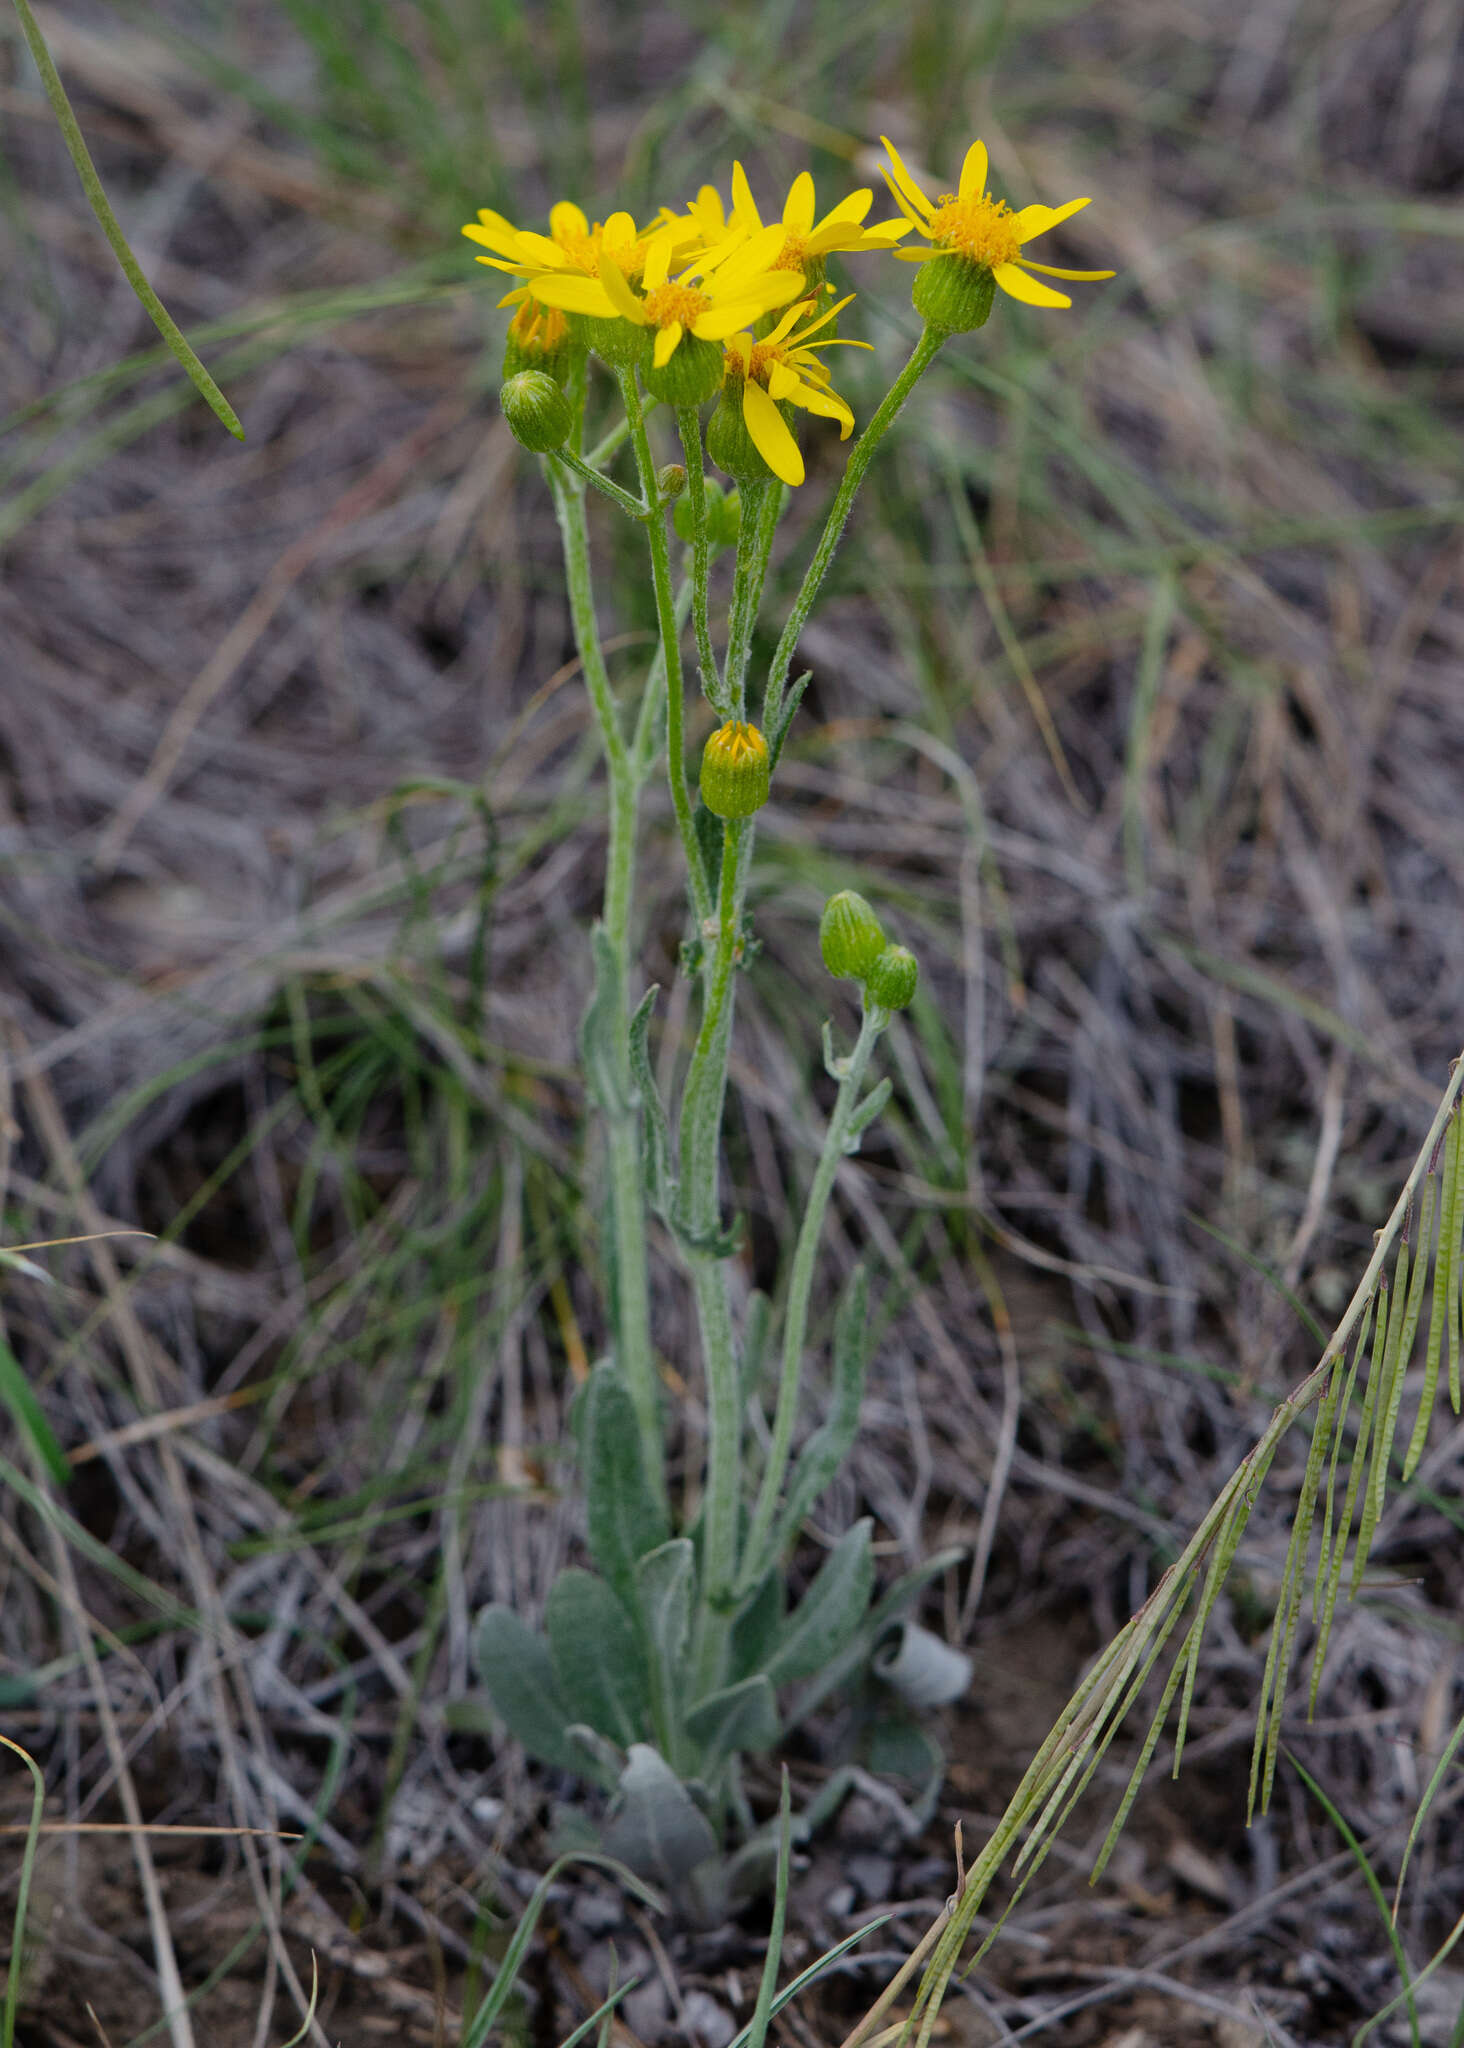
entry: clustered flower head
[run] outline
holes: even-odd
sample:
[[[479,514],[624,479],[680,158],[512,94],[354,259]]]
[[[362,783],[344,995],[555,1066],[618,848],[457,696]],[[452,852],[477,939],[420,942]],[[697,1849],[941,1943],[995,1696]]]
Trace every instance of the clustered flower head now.
[[[806,171],[795,178],[776,217],[763,218],[741,162],[733,163],[730,205],[708,184],[680,211],[665,207],[646,227],[621,210],[594,224],[578,205],[561,201],[551,209],[548,235],[521,228],[486,207],[462,232],[483,250],[476,259],[515,280],[499,304],[514,307],[504,372],[541,371],[564,383],[577,353],[587,348],[642,380],[652,395],[678,408],[720,398],[707,438],[710,457],[741,483],[774,478],[797,486],[806,474],[792,427],[795,409],[835,420],[847,439],[855,419],[818,351],[848,343],[835,329],[852,293],[829,305],[828,258],[879,252],[919,265],[912,298],[935,335],[967,331],[986,320],[995,288],[1031,306],[1068,308],[1072,300],[1037,277],[1091,281],[1114,273],[1057,269],[1028,259],[1024,246],[1088,204],[1087,198],[1014,210],[987,192],[987,151],[979,140],[968,150],[956,190],[929,197],[888,140],[889,165],[881,170],[900,213],[893,219],[869,222],[873,189],[854,191],[820,215],[813,180]]]

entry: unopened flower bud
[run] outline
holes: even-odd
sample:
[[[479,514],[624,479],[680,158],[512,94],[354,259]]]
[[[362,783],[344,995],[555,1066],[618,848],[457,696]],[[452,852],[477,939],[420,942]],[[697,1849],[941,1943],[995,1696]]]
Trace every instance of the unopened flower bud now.
[[[500,390],[500,404],[511,431],[521,445],[533,452],[546,453],[562,447],[569,436],[573,423],[573,413],[569,401],[552,376],[542,371],[521,371],[509,379]]]
[[[865,983],[866,1000],[890,1011],[905,1009],[913,999],[918,984],[918,964],[914,954],[902,946],[894,945],[885,948],[878,956],[869,970]]]
[[[700,791],[708,810],[725,819],[750,816],[765,804],[769,795],[771,764],[766,739],[755,725],[732,719],[710,735],[704,748],[700,777]]]
[[[734,380],[724,387],[723,394],[707,428],[706,449],[711,461],[740,482],[769,481],[774,474],[755,444],[745,422],[742,407],[742,385]]]
[[[518,307],[507,331],[502,371],[502,382],[525,370],[542,370],[562,384],[568,376],[579,348],[571,334],[569,324],[563,312],[528,299]]]
[[[843,890],[831,897],[826,904],[820,921],[820,948],[825,967],[836,977],[864,980],[886,946],[885,935],[877,917],[866,899],[855,891]]]
[[[994,274],[988,266],[975,264],[959,254],[935,256],[919,266],[911,294],[914,306],[929,327],[944,335],[973,331],[985,323],[991,311],[995,288]]]
[[[663,466],[657,473],[657,490],[660,503],[664,506],[679,501],[686,487],[686,471],[683,465],[672,463]]]

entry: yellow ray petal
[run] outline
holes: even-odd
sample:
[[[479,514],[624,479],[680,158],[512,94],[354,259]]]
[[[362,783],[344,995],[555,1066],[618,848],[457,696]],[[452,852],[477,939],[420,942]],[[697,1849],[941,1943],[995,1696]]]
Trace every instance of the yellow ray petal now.
[[[474,259],[480,263],[514,275],[521,275],[525,267],[522,261],[511,261],[489,256],[479,255]]]
[[[1100,281],[1114,277],[1116,273],[1111,270],[1078,270],[1054,267],[1038,263],[1030,259],[1021,258],[1022,268],[1070,281]]]
[[[603,318],[613,317],[620,311],[599,282],[575,273],[560,272],[542,275],[531,280],[530,288],[534,297],[539,303]]]
[[[634,219],[628,212],[615,211],[606,219],[602,231],[602,242],[605,247],[615,248],[634,244],[638,238]]]
[[[1022,302],[1040,307],[1070,307],[1072,302],[1070,298],[1039,283],[1014,262],[995,266],[993,273],[995,281],[1005,293]]]
[[[699,217],[704,217],[719,229],[726,225],[726,215],[722,199],[717,189],[705,183],[698,191],[696,201],[689,210]]]
[[[658,369],[665,367],[683,336],[684,328],[680,322],[674,321],[657,331],[653,351],[653,366]]]
[[[718,261],[716,276],[709,288],[719,292],[724,288],[739,288],[742,281],[758,273],[767,271],[781,252],[786,236],[782,223],[775,223],[754,232],[728,255]],[[784,273],[796,278],[798,273]]]
[[[648,292],[657,288],[667,281],[675,238],[674,230],[670,233],[658,233],[647,246],[642,278],[644,289]]]
[[[570,237],[586,237],[589,233],[589,223],[582,209],[571,202],[560,201],[553,206],[550,213],[550,234],[557,241],[562,241]]]
[[[1038,204],[1025,207],[1015,214],[1014,220],[1019,242],[1024,243],[1068,218],[1090,203],[1089,197],[1081,197],[1054,208]]]
[[[784,363],[775,362],[770,365],[766,387],[769,395],[775,402],[781,402],[798,389],[800,381],[795,373]]]
[[[744,333],[735,333],[726,340],[724,356],[735,360],[735,365],[739,372],[744,375],[750,362],[753,343],[751,337]]]
[[[905,217],[908,226],[914,226],[918,232],[929,236],[931,232],[927,218],[918,214],[906,200],[887,169],[881,165],[881,174],[895,202]]]
[[[795,440],[773,402],[759,384],[749,380],[744,384],[743,397],[744,421],[755,446],[774,473],[785,483],[796,487],[804,481],[806,471]]]
[[[965,155],[959,182],[958,197],[964,201],[981,197],[985,190],[988,167],[988,151],[983,141],[975,140]]]
[[[923,263],[935,258],[948,256],[955,252],[934,248],[917,248],[896,248],[891,251],[895,259],[911,263]]]
[[[849,194],[832,208],[815,227],[815,234],[836,223],[862,223],[873,203],[873,188],[862,188]]]
[[[848,439],[853,427],[853,415],[846,403],[835,394],[802,383],[792,395],[792,402],[819,416],[833,418],[839,422],[841,429],[841,439]]]
[[[599,281],[610,304],[611,312],[639,326],[647,325],[647,317],[640,302],[631,291],[623,273],[612,255],[603,248],[599,260]]]
[[[739,160],[734,162],[732,176],[732,218],[755,231],[763,225],[744,170]]]
[[[692,325],[692,332],[699,338],[716,341],[726,339],[743,328],[750,326],[762,311],[770,309],[766,301],[740,297],[729,303],[715,306],[697,316]]]
[[[503,257],[516,259],[518,254],[519,231],[510,229],[506,234],[496,227],[490,227],[476,223],[468,223],[463,226],[461,231],[464,236],[496,252]]]
[[[811,176],[806,170],[796,176],[789,191],[783,214],[783,223],[790,232],[805,236],[812,230],[815,213],[815,187]]]
[[[909,172],[898,152],[888,138],[882,136],[881,140],[891,159],[890,171],[887,176],[897,199],[903,199],[903,209],[911,214],[912,219],[929,221],[933,212],[931,202]]]
[[[855,293],[849,293],[809,322],[798,335],[798,346],[805,346],[809,338],[839,314],[855,297]]]
[[[568,260],[565,252],[558,243],[530,231],[521,231],[517,238],[518,250],[522,267],[534,266],[556,270],[567,268]]]

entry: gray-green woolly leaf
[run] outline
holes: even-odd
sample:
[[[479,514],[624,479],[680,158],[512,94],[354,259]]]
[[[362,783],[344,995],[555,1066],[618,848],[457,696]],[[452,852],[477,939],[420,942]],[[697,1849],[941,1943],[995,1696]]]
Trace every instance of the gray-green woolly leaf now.
[[[688,1537],[670,1540],[641,1557],[636,1567],[635,1586],[638,1607],[647,1641],[655,1661],[656,1673],[666,1708],[674,1707],[678,1698],[690,1641],[695,1568],[694,1545]]]
[[[766,1669],[774,1686],[816,1673],[845,1648],[866,1618],[873,1582],[873,1560],[869,1549],[873,1522],[868,1516],[855,1523],[829,1555],[801,1602],[785,1623]]]
[[[898,1778],[914,1789],[909,1809],[916,1833],[927,1824],[934,1811],[944,1777],[946,1760],[939,1744],[922,1723],[903,1713],[881,1716],[868,1731],[864,1742],[868,1768],[883,1778]]]
[[[850,1156],[858,1152],[864,1131],[886,1105],[892,1092],[892,1081],[886,1077],[882,1078],[850,1115],[842,1148]]]
[[[906,1621],[896,1623],[871,1660],[873,1674],[892,1689],[909,1707],[925,1710],[949,1704],[964,1694],[971,1682],[973,1667],[971,1658],[917,1624]]]
[[[581,1451],[585,1476],[589,1549],[607,1580],[628,1608],[634,1609],[636,1566],[641,1558],[667,1541],[669,1530],[666,1513],[656,1496],[644,1469],[640,1432],[635,1410],[617,1363],[606,1361],[593,1368],[584,1393],[581,1428]]]
[[[644,1736],[648,1715],[646,1676],[639,1640],[627,1613],[604,1580],[577,1567],[569,1567],[559,1575],[546,1602],[545,1623],[556,1686],[572,1721],[582,1721],[627,1749]]]
[[[512,1609],[494,1604],[481,1612],[472,1635],[473,1660],[496,1715],[529,1754],[560,1769],[579,1771],[580,1759],[566,1738],[571,1715],[560,1692],[548,1646]]]
[[[649,1744],[637,1743],[630,1747],[628,1762],[618,1783],[614,1807],[602,1833],[606,1850],[642,1876],[675,1889],[685,1887],[696,1867],[717,1854],[717,1842],[711,1826],[665,1761]]]
[[[774,1547],[774,1557],[786,1555],[811,1507],[840,1471],[857,1435],[869,1353],[868,1276],[864,1265],[856,1266],[836,1316],[833,1352],[833,1382],[829,1411],[823,1423],[809,1437],[793,1469]]]
[[[744,1402],[753,1398],[758,1392],[767,1355],[771,1318],[771,1303],[768,1296],[760,1290],[754,1290],[749,1297],[744,1315],[739,1369],[741,1390]]]
[[[577,1760],[575,1767],[578,1773],[612,1792],[625,1768],[626,1750],[584,1722],[573,1722],[566,1731],[567,1741]]]
[[[666,1215],[674,1192],[671,1164],[671,1148],[668,1122],[650,1062],[648,1048],[648,1028],[660,985],[651,985],[634,1013],[629,1026],[629,1051],[632,1079],[644,1110],[644,1175],[647,1197],[658,1215]]]
[[[772,1684],[765,1674],[757,1674],[707,1696],[689,1710],[684,1721],[687,1737],[696,1745],[702,1770],[709,1775],[727,1755],[744,1752],[761,1753],[775,1745],[781,1731]]]
[[[580,1050],[588,1087],[593,1099],[607,1115],[624,1114],[629,1108],[628,1077],[622,1065],[619,972],[614,946],[602,922],[596,921],[590,934],[595,986],[581,1025]]]
[[[786,1588],[782,1571],[774,1570],[761,1582],[733,1624],[730,1640],[729,1667],[734,1678],[752,1675],[765,1668],[783,1624],[786,1608]]]

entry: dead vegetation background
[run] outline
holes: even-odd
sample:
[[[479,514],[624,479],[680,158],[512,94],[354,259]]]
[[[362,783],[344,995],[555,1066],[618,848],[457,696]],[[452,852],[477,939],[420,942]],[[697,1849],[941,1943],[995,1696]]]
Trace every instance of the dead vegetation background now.
[[[1083,1665],[1153,1582],[1348,1293],[1464,1038],[1458,198],[1464,164],[1462,24],[1452,1],[1184,5],[624,7],[605,0],[67,5],[40,15],[103,174],[147,270],[246,419],[236,448],[168,370],[90,219],[17,36],[1,43],[0,988],[4,1242],[143,1227],[5,1275],[6,1330],[72,1468],[52,1485],[7,1423],[0,1547],[3,1725],[46,1769],[50,1819],[308,1833],[48,1837],[21,1967],[24,2040],[141,2042],[187,1991],[172,2043],[287,2040],[314,1949],[325,1993],[316,2035],[450,2040],[544,1860],[553,1797],[474,1717],[467,1630],[488,1598],[535,1607],[577,1538],[563,1406],[600,1339],[594,1197],[573,1055],[601,857],[599,774],[570,653],[549,508],[492,404],[500,321],[456,231],[485,202],[528,222],[562,192],[646,209],[744,161],[769,200],[809,161],[823,189],[869,179],[881,129],[940,173],[980,131],[1013,197],[1094,192],[1058,260],[1114,263],[1118,281],[1047,321],[1003,305],[985,334],[947,348],[874,475],[803,654],[815,677],[762,838],[755,907],[763,946],[740,1007],[732,1160],[750,1284],[773,1287],[821,1099],[816,913],[831,887],[861,886],[923,960],[923,998],[893,1044],[897,1107],[843,1180],[825,1287],[872,1247],[885,1294],[866,1445],[826,1516],[879,1515],[892,1568],[954,1538],[977,1551],[932,1610],[979,1658],[938,1820],[913,1843],[871,1790],[801,1873],[791,1962],[892,1906],[877,1952],[788,2019],[788,2040],[832,2045],[951,1886],[951,1822],[978,1839]],[[1268,1821],[1242,1829],[1247,1745],[1301,1447],[1282,1457],[1211,1636],[1183,1779],[1156,1782],[1096,1894],[1076,1836],[947,2015],[956,2042],[1337,2044],[1398,1989],[1387,1938],[1352,1857],[1292,1772]],[[1288,1733],[1390,1884],[1418,1795],[1460,1713],[1460,1427],[1445,1413],[1417,1482],[1391,1504],[1368,1590],[1341,1620],[1317,1722]],[[648,1974],[636,2036],[724,2042],[756,1988],[757,1924],[697,1943],[581,1884],[558,1897],[515,2024],[549,2044],[581,2016],[610,1951]],[[1418,1850],[1398,1932],[1416,1970],[1464,1910],[1456,1773]],[[685,1016],[675,855],[659,814],[643,871],[644,970],[667,987],[664,1061]],[[873,367],[849,376],[864,415],[913,331],[903,284],[859,269]],[[597,558],[629,679],[649,627],[634,550],[607,522]],[[658,1264],[659,1343],[697,1439],[687,1308],[669,1255]],[[1448,1965],[1419,1993],[1421,2039],[1455,2041],[1464,1977]],[[822,446],[785,541],[793,563],[836,459]]]

